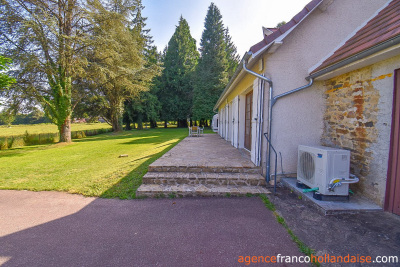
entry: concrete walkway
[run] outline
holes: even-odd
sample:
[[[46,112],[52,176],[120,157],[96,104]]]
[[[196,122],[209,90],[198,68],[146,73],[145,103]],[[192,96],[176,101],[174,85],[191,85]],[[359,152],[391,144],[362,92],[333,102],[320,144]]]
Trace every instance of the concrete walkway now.
[[[188,137],[183,140],[167,153],[150,165],[150,170],[159,166],[163,167],[167,166],[172,167],[177,167],[181,166],[188,167],[203,167],[216,168],[220,167],[225,168],[254,168],[255,166],[249,159],[245,157],[235,148],[229,143],[216,134],[206,134],[199,137]]]
[[[239,256],[301,255],[285,230],[276,221],[272,213],[266,209],[259,198],[209,198],[125,200],[89,198],[57,192],[44,192],[10,191],[0,191],[0,265],[5,266],[237,266],[245,266],[238,263]]]

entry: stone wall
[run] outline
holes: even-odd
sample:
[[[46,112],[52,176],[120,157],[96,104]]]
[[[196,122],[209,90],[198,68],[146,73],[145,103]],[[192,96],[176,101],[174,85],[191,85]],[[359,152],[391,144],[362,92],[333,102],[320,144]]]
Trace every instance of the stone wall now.
[[[325,90],[326,107],[324,117],[324,128],[321,140],[322,145],[347,149],[351,151],[351,172],[360,178],[360,183],[351,186],[351,190],[369,197],[379,204],[382,204],[384,193],[377,189],[378,181],[386,178],[386,173],[379,174],[383,177],[377,177],[371,175],[376,155],[373,146],[377,141],[379,134],[378,122],[380,109],[380,88],[374,88],[375,81],[381,80],[392,77],[392,73],[384,74],[373,78],[374,73],[372,65],[370,66],[338,76],[325,82]]]

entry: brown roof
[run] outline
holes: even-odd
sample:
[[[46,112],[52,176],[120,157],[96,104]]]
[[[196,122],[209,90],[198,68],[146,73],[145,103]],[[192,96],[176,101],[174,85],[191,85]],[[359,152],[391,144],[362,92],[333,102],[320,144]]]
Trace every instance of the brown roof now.
[[[393,0],[388,6],[383,9],[372,19],[342,46],[337,50],[317,68],[313,70],[311,74],[315,73],[332,65],[357,54],[391,39],[399,35],[400,33],[400,0]]]
[[[277,38],[289,30],[300,22],[305,16],[309,14],[311,10],[317,6],[322,0],[313,0],[307,4],[301,11],[288,22],[284,25],[275,30],[271,29],[273,28],[267,28],[273,31],[275,32],[267,36],[264,36],[264,39],[250,48],[251,53],[256,53],[264,47],[272,42]]]

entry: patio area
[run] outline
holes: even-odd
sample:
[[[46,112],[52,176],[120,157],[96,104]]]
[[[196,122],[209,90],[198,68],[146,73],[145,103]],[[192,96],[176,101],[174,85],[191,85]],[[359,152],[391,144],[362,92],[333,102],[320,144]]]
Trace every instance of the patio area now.
[[[179,196],[221,196],[269,193],[265,186],[265,181],[261,174],[261,168],[255,166],[244,152],[237,149],[216,134],[206,134],[199,137],[188,137],[183,140],[171,150],[149,166],[149,171],[143,178],[143,184],[139,188],[137,192],[137,196],[147,196],[154,197],[162,195],[175,194]]]

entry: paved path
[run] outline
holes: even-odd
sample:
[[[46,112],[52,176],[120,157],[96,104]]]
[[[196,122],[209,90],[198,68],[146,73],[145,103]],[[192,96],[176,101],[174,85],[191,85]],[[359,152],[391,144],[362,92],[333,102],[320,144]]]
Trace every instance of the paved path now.
[[[276,221],[272,213],[266,209],[259,198],[208,198],[124,200],[87,198],[81,196],[55,192],[43,192],[9,191],[0,191],[0,265],[7,266],[239,266],[237,262],[239,256],[252,255],[272,256],[277,254],[288,255],[301,255],[287,233]]]
[[[250,160],[242,155],[239,150],[233,147],[230,142],[226,141],[216,134],[206,134],[200,137],[188,137],[183,140],[172,149],[149,166],[190,166],[194,167],[196,166],[211,167],[244,167],[251,168],[255,166]]]

